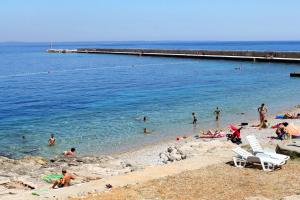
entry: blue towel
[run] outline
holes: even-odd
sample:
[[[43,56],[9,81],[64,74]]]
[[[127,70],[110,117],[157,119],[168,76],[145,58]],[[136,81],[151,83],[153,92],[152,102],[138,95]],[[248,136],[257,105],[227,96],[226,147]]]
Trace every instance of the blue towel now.
[[[274,118],[279,119],[284,119],[284,115],[278,115]]]

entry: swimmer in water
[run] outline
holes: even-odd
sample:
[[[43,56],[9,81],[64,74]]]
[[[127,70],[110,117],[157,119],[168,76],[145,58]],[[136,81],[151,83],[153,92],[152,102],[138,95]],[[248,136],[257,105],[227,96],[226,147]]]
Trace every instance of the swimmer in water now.
[[[147,117],[145,115],[143,118],[144,123],[145,122],[147,121]]]
[[[76,155],[75,154],[76,149],[74,147],[72,148],[68,151],[66,151],[64,152],[64,156],[68,157],[72,157]]]
[[[51,133],[51,135],[48,141],[48,145],[51,146],[55,145],[56,140],[53,133],[52,135]]]

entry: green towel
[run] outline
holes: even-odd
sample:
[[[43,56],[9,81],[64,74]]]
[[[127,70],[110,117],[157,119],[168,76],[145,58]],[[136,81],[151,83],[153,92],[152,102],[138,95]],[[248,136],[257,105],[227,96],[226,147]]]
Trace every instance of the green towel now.
[[[48,175],[47,175],[43,177],[42,176],[42,180],[47,181],[45,182],[51,183],[52,180],[58,180],[64,176],[61,174],[50,174]]]

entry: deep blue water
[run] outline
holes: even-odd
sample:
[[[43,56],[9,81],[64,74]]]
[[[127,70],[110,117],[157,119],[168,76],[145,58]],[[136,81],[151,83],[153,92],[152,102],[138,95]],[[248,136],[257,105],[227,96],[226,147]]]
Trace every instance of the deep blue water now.
[[[0,43],[0,154],[15,157],[27,155],[40,155],[50,157],[58,154],[70,147],[76,147],[81,155],[119,152],[168,138],[174,138],[185,133],[193,133],[208,127],[215,127],[213,111],[217,105],[222,109],[221,126],[232,122],[244,121],[257,116],[256,109],[262,102],[266,103],[270,111],[274,113],[299,103],[300,91],[300,79],[289,77],[289,72],[300,71],[300,64],[259,63],[247,62],[148,57],[117,55],[69,54],[50,54],[46,53],[49,43]],[[208,49],[269,50],[294,51],[300,51],[300,42],[101,42],[87,43],[54,43],[54,48],[102,47],[129,48]],[[56,147],[47,147],[47,139],[52,132],[56,135],[57,143]],[[195,129],[191,124],[191,112],[196,112],[200,123]],[[148,135],[143,134],[144,126],[153,131]],[[145,124],[141,120],[145,114],[150,120]],[[242,112],[247,114],[243,116],[236,114]],[[242,70],[234,70],[241,66]]]

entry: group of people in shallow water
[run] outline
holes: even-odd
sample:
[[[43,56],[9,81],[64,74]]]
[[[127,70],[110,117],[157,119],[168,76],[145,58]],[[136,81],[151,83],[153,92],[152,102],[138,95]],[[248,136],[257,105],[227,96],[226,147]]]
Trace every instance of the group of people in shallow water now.
[[[218,121],[219,121],[220,113],[221,115],[221,109],[220,111],[218,107],[217,106],[215,112],[214,110],[215,120]],[[192,119],[192,124],[196,125],[198,120],[196,116],[195,112],[192,112],[192,117],[193,121]]]
[[[72,147],[71,149],[63,152],[63,155],[67,157],[71,157],[75,156],[76,150],[76,148]],[[51,134],[49,139],[48,140],[48,145],[50,146],[54,146],[56,143],[56,137],[55,139],[54,134]]]

